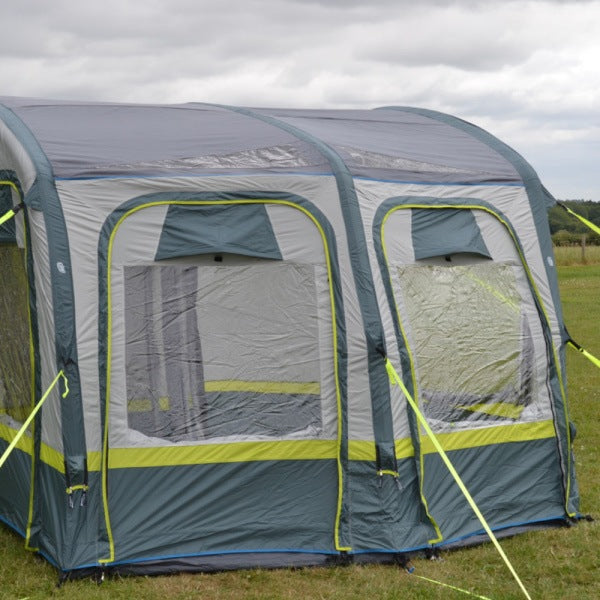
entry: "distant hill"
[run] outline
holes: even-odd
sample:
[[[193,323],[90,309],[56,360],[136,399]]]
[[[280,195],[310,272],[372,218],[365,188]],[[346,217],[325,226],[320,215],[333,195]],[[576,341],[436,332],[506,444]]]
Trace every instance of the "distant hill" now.
[[[586,237],[586,244],[595,245],[600,245],[600,236],[594,233],[577,219],[565,211],[565,210],[558,205],[549,210],[549,223],[552,236],[554,243],[558,245],[563,245],[580,244],[584,234]],[[575,212],[596,224],[600,226],[600,202],[596,202],[589,200],[558,200],[567,206]]]

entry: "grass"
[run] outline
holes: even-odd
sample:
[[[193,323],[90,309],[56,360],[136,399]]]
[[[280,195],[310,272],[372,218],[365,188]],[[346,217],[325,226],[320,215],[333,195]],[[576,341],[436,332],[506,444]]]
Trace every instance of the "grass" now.
[[[218,600],[291,599],[363,600],[367,598],[382,599],[450,600],[468,597],[462,594],[419,579],[397,568],[381,566],[361,566],[269,571],[241,571],[209,575],[204,574],[113,579],[98,585],[89,580],[70,582],[57,589],[57,572],[40,558],[23,550],[23,540],[5,527],[0,527],[0,599],[37,599],[55,598],[97,600],[101,599],[178,600],[200,597]],[[575,527],[532,532],[502,541],[502,546],[534,599],[555,600],[592,600],[600,598],[600,522],[581,522]],[[578,434],[574,442],[582,511],[600,517],[600,371],[576,352],[569,350],[567,357],[571,417],[577,425]],[[502,561],[490,543],[481,546],[443,554],[443,561],[415,560],[416,573],[499,600],[523,598]],[[573,338],[600,357],[600,259],[595,266],[559,266],[559,276],[566,322]],[[556,262],[563,264],[562,250],[558,249]]]
[[[589,265],[600,264],[600,246],[586,246],[584,250],[580,246],[574,245],[576,246],[559,246],[554,248],[557,265],[562,266]]]

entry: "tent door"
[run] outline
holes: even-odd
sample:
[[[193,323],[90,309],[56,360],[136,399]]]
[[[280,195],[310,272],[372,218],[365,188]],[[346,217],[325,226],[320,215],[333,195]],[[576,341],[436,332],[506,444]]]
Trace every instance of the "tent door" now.
[[[313,547],[334,552],[339,528],[340,461],[339,453],[336,309],[333,290],[337,276],[324,226],[290,203],[262,200],[208,200],[191,197],[190,201],[161,199],[112,218],[113,229],[105,235],[107,270],[104,280],[107,333],[107,470],[105,480],[105,504],[117,559],[126,551],[128,540],[151,547],[158,533],[165,548],[176,547],[178,552],[217,552],[244,549]],[[135,497],[136,486],[153,488],[151,494]],[[161,520],[163,507],[182,507]]]
[[[456,206],[424,206],[421,199],[407,199],[390,208],[380,220],[378,255],[387,295],[395,322],[396,337],[405,381],[435,433],[441,435],[447,448],[467,452],[453,459],[468,461],[467,482],[488,495],[499,485],[494,478],[498,465],[491,465],[513,446],[505,442],[555,437],[547,358],[547,337],[522,257],[509,227],[490,211],[473,205],[473,201],[456,201]],[[423,491],[435,518],[447,516],[442,532],[445,536],[462,531],[447,511],[450,497],[458,492],[424,432],[413,442],[421,448]],[[513,501],[515,514],[520,506],[519,490],[499,490],[508,506]],[[481,450],[482,446],[497,448],[497,458]],[[538,461],[555,462],[556,456],[547,452]],[[458,470],[465,475],[466,466]]]

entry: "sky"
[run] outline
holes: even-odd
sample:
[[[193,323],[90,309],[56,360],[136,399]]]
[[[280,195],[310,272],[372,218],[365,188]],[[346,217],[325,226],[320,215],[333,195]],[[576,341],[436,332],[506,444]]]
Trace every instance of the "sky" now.
[[[414,106],[448,112],[485,128],[520,152],[535,168],[547,189],[558,199],[579,198],[600,201],[600,0],[93,0],[3,0],[0,57],[2,84],[0,94],[58,99],[161,103],[208,102],[259,107],[364,108],[392,105]]]

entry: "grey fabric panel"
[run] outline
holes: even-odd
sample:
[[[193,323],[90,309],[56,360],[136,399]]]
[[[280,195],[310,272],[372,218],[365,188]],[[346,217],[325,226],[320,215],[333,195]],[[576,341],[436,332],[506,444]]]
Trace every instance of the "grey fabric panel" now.
[[[333,551],[333,533],[337,499],[337,468],[335,460],[314,461],[275,461],[137,469],[110,470],[109,479],[109,503],[117,562],[203,552],[254,550],[298,550]]]
[[[155,260],[209,253],[230,253],[256,257],[281,260],[282,258],[265,206],[257,204],[248,204],[234,207],[225,205],[211,206],[189,206],[173,205],[169,207],[156,254]]]
[[[99,177],[108,175],[225,172],[244,170],[300,169],[321,172],[328,170],[326,163],[309,145],[300,142],[289,134],[260,122],[213,106],[197,104],[167,105],[145,105],[97,103],[74,103],[1,98],[22,119],[33,132],[50,161],[57,177]]]
[[[520,182],[520,178],[515,168],[497,152],[472,136],[445,123],[439,122],[415,113],[381,109],[373,111],[353,110],[306,110],[264,109],[258,112],[267,114],[300,128],[332,146],[338,153],[354,176],[358,176],[406,181],[447,183]]]
[[[449,457],[489,524],[493,528],[545,519],[561,518],[565,517],[564,498],[556,440],[550,438],[525,442],[516,442],[447,452]],[[424,457],[425,469],[424,491],[428,500],[429,508],[440,527],[445,542],[480,531],[482,526],[465,499],[445,465],[437,454],[429,454]]]
[[[468,253],[479,254],[488,258],[492,258],[483,239],[479,228],[471,211],[453,209],[432,211],[425,209],[412,209],[412,236],[415,258],[419,260],[435,256],[444,256],[456,253]]]

